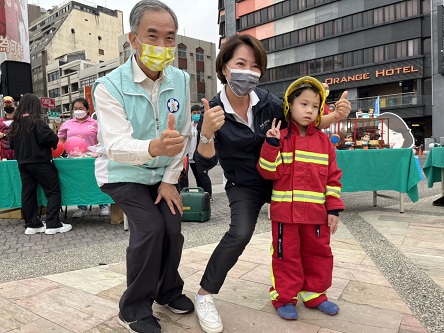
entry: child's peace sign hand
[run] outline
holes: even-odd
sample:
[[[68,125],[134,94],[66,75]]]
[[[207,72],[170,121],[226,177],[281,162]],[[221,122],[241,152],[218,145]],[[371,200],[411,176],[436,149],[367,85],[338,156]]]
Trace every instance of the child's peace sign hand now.
[[[280,120],[276,126],[276,118],[274,118],[272,122],[271,128],[267,131],[266,136],[270,138],[273,138],[280,139],[280,130],[281,122]]]

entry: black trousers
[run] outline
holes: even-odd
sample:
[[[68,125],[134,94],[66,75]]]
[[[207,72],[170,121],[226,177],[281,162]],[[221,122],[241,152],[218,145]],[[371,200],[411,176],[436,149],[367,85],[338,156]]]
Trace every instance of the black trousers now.
[[[41,186],[47,199],[46,224],[47,228],[58,228],[62,226],[59,216],[61,205],[61,193],[57,169],[52,161],[48,161],[41,163],[34,163],[18,164],[22,185],[21,199],[22,201],[22,211],[25,221],[26,227],[37,228],[44,226],[38,216],[37,185]]]
[[[134,321],[152,315],[152,304],[155,300],[160,304],[167,304],[182,294],[184,283],[179,274],[178,269],[181,257],[184,238],[181,232],[181,217],[178,210],[174,216],[163,199],[158,205],[154,204],[159,184],[149,186],[135,183],[110,183],[102,186],[101,190],[111,196],[127,216],[130,234],[129,243],[126,254],[127,278],[127,287],[120,300],[119,305],[123,318],[128,321]]]
[[[200,285],[203,289],[213,294],[217,294],[222,286],[229,270],[233,267],[251,239],[256,225],[259,213],[264,203],[269,202],[271,193],[262,189],[242,187],[228,183],[226,186],[226,193],[228,197],[231,213],[231,222],[229,228],[212,254],[207,265],[203,276]]]
[[[212,197],[212,185],[211,180],[208,174],[208,170],[201,169],[200,167],[196,166],[196,163],[189,163],[190,167],[196,180],[196,182],[197,186],[203,188],[205,192],[208,192]]]

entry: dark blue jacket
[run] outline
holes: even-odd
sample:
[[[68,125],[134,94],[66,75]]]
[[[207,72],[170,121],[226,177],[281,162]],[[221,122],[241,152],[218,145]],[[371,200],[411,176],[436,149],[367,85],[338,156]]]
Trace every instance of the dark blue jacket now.
[[[281,120],[283,124],[281,128],[286,127],[283,111],[283,101],[269,92],[256,87],[255,91],[260,100],[253,108],[253,118],[254,133],[247,125],[237,122],[233,115],[225,112],[225,123],[215,134],[215,146],[216,154],[213,158],[207,159],[203,157],[196,150],[194,157],[198,168],[206,169],[210,169],[216,165],[218,160],[224,172],[224,176],[228,181],[241,186],[245,186],[262,190],[271,191],[272,185],[271,181],[263,179],[257,170],[256,165],[260,155],[261,148],[266,136],[266,132],[270,129],[273,118],[276,118],[277,122]],[[210,103],[210,108],[219,105],[224,109],[219,93]],[[203,116],[198,126],[199,135],[202,122]]]

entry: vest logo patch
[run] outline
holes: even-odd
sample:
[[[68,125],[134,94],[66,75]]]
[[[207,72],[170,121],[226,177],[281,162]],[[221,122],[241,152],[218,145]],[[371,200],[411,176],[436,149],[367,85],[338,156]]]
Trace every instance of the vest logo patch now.
[[[169,112],[172,113],[177,113],[175,112],[179,111],[180,105],[178,100],[174,98],[170,98],[167,103],[167,107]]]

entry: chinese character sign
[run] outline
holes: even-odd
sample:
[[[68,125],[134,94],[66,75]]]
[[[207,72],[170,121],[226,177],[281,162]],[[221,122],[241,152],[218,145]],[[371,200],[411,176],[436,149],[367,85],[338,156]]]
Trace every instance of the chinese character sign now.
[[[26,62],[30,62],[28,23],[27,0],[0,0],[0,62],[7,60],[12,60]]]

